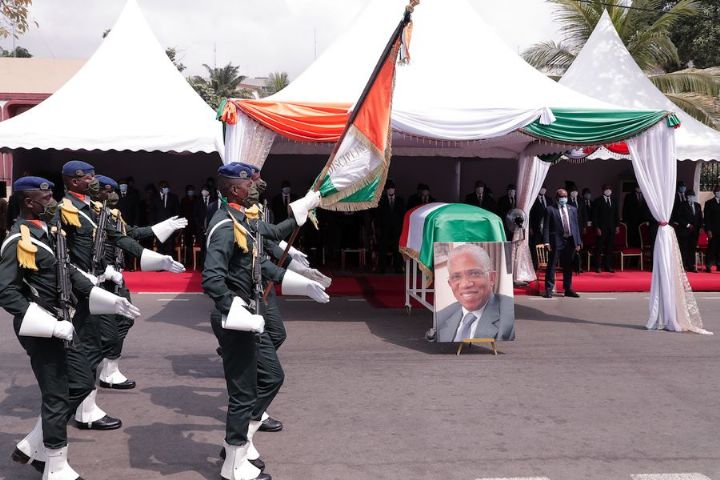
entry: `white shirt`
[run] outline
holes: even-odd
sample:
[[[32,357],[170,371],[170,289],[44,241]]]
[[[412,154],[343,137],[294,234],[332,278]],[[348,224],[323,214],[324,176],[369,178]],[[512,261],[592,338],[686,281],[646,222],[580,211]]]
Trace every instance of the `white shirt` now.
[[[463,340],[463,338],[457,338],[457,336],[461,334],[463,327],[462,321],[468,313],[472,313],[475,317],[471,325],[470,335],[469,338],[474,338],[477,327],[480,319],[482,315],[487,304],[487,301],[486,304],[478,310],[471,312],[464,307],[462,307],[462,318],[457,330],[454,341],[459,342]]]

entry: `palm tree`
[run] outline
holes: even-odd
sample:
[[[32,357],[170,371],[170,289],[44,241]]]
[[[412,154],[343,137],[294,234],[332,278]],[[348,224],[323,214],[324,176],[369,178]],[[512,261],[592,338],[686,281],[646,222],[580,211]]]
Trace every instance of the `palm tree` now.
[[[672,27],[683,17],[691,16],[699,12],[696,0],[680,0],[669,6],[667,0],[562,0],[546,0],[558,6],[556,17],[561,24],[564,38],[561,42],[547,41],[537,43],[523,52],[522,56],[530,64],[554,77],[559,77],[567,70],[593,31],[604,11],[607,11],[620,37],[640,68],[644,70],[654,85],[679,107],[701,122],[714,126],[707,108],[710,100],[720,93],[720,78],[699,71],[666,73],[666,66],[675,67],[680,64],[677,50],[670,37]]]
[[[265,83],[265,91],[268,96],[276,93],[288,86],[289,84],[288,74],[285,72],[276,72],[274,73],[270,73],[266,82]]]
[[[211,68],[207,64],[203,64],[209,75],[209,83],[214,92],[217,97],[224,98],[234,97],[239,84],[247,77],[239,74],[239,66],[234,66],[229,62],[225,67],[215,67]]]

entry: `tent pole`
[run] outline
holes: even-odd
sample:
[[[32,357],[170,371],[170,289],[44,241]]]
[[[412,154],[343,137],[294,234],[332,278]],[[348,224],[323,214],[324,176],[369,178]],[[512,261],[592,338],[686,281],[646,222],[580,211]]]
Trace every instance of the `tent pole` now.
[[[461,202],[461,186],[462,164],[462,159],[458,158],[456,161],[455,170],[455,198],[457,202]]]

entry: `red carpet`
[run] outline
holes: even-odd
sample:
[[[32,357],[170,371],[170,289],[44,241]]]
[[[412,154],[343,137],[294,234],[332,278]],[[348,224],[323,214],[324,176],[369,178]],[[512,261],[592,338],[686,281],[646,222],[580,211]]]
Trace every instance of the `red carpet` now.
[[[360,275],[341,275],[333,276],[333,283],[329,290],[330,296],[363,296],[372,305],[379,308],[400,308],[404,306],[404,289],[405,279],[404,275]],[[574,277],[573,286],[579,292],[649,292],[651,280],[651,272],[629,271],[609,273],[585,273]],[[202,292],[200,272],[192,272],[176,274],[164,272],[125,272],[124,275],[131,292],[156,292],[183,293]],[[691,273],[687,275],[694,291],[720,291],[720,273],[714,272],[712,274],[702,273]],[[534,295],[538,293],[536,281],[527,287],[514,289],[516,295]],[[557,279],[558,288],[561,289],[562,277],[559,273]]]

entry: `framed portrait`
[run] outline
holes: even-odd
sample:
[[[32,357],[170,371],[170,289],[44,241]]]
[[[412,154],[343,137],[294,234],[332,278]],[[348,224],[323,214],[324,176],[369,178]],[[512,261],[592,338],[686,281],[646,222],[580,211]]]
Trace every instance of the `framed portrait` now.
[[[434,244],[435,314],[436,342],[457,342],[474,338],[493,338],[499,341],[515,340],[514,322],[515,318],[512,272],[511,242],[438,242]]]

